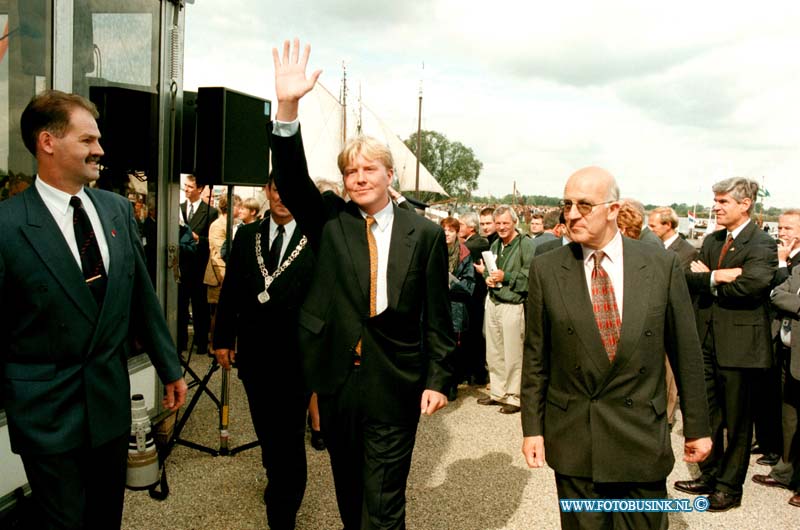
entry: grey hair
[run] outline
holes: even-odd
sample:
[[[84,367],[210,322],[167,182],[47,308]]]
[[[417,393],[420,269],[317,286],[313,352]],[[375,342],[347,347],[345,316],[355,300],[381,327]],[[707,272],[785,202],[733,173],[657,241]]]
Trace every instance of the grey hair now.
[[[713,185],[712,190],[714,194],[730,194],[733,199],[740,203],[746,198],[751,200],[751,204],[747,211],[750,215],[755,207],[759,186],[756,181],[742,177],[732,177],[718,182]]]
[[[479,227],[479,218],[477,213],[473,212],[468,212],[460,216],[460,221],[464,223],[467,227],[471,228],[477,232]]]
[[[505,213],[509,213],[514,223],[518,223],[518,216],[514,209],[507,205],[501,205],[494,210],[493,215],[493,219],[496,221],[499,216]]]

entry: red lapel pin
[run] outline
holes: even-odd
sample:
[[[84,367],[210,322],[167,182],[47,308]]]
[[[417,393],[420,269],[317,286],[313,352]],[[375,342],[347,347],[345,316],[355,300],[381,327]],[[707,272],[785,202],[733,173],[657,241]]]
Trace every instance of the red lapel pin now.
[[[112,229],[111,232],[112,237],[116,237],[116,230],[114,229]]]

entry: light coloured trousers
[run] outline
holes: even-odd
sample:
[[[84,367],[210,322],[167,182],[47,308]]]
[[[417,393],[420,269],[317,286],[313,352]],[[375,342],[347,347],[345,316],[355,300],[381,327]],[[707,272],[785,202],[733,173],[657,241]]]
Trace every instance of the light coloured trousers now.
[[[521,373],[525,327],[524,304],[494,304],[487,295],[485,306],[484,328],[486,340],[486,356],[490,380],[490,390],[492,398],[500,402],[520,406]]]

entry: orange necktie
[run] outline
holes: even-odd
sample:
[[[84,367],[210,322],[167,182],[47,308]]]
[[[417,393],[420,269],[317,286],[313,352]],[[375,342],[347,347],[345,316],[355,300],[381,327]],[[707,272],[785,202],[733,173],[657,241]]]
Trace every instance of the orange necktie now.
[[[366,216],[366,232],[369,250],[370,270],[370,317],[377,315],[377,287],[378,265],[378,250],[376,240],[371,230],[371,226],[376,222],[374,216]],[[356,366],[360,365],[361,348],[362,342],[360,338],[355,348],[356,356],[354,363]]]

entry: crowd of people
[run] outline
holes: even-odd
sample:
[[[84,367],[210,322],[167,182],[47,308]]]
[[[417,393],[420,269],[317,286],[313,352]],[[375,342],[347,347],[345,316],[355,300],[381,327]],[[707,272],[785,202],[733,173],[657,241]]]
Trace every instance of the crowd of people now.
[[[670,485],[683,493],[707,496],[709,511],[725,511],[740,506],[746,471],[756,446],[772,471],[752,477],[761,486],[791,490],[789,504],[800,507],[800,437],[797,432],[800,370],[800,266],[800,210],[788,209],[780,216],[778,241],[761,230],[753,216],[759,184],[734,176],[712,186],[718,231],[706,234],[699,249],[679,235],[677,214],[667,205],[647,212],[638,200],[622,197],[614,175],[591,165],[567,177],[560,207],[532,215],[524,227],[516,208],[505,205],[458,213],[432,223],[391,187],[394,166],[391,151],[376,139],[360,136],[348,141],[338,159],[343,185],[314,182],[308,174],[298,116],[300,101],[313,88],[320,72],[306,73],[310,48],[288,43],[273,52],[278,107],[270,135],[273,172],[266,183],[267,211],[258,201],[223,198],[214,209],[202,199],[203,186],[189,176],[181,209],[178,351],[210,352],[225,370],[235,367],[245,389],[267,479],[264,497],[269,528],[292,529],[307,486],[305,427],[312,427],[312,445],[329,453],[339,514],[345,529],[405,528],[405,493],[420,415],[432,415],[458,397],[461,384],[486,388],[478,403],[522,420],[524,461],[532,468],[551,467],[559,499],[666,499],[670,492],[666,479],[675,464],[670,435],[677,409],[682,416],[685,461],[699,464],[699,475]],[[33,99],[22,118],[22,133],[40,168],[34,186],[0,205],[0,229],[9,236],[0,241],[0,296],[24,311],[4,312],[3,389],[13,451],[21,454],[43,527],[119,528],[129,413],[125,365],[129,337],[142,341],[167,391],[163,406],[175,410],[186,399],[178,359],[148,275],[132,209],[123,199],[87,186],[98,178],[99,140],[94,106],[78,96],[49,91]],[[666,528],[667,513],[641,510],[624,512],[561,511],[563,528]],[[57,347],[42,347],[42,329]],[[264,373],[281,374],[264,385]],[[190,306],[194,345],[189,341]]]

